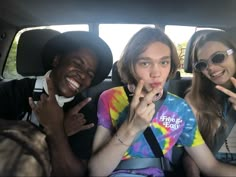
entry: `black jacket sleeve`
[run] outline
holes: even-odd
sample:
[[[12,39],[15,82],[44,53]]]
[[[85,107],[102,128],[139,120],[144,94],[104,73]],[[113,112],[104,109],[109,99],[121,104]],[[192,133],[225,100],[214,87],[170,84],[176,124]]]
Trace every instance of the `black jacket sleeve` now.
[[[24,114],[27,112],[31,112],[31,109],[28,102],[28,97],[32,96],[32,94],[34,87],[35,83],[35,79],[31,79],[27,78],[26,79],[7,81],[9,82],[1,82],[0,85],[0,118],[2,118],[12,120],[17,120],[22,119]]]

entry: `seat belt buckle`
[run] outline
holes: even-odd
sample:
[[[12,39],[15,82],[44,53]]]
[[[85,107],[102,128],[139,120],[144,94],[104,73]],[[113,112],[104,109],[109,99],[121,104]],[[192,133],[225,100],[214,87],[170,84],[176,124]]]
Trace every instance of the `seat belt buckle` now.
[[[162,157],[160,158],[161,166],[162,170],[167,171],[173,171],[173,169],[169,161],[169,160],[164,157]]]

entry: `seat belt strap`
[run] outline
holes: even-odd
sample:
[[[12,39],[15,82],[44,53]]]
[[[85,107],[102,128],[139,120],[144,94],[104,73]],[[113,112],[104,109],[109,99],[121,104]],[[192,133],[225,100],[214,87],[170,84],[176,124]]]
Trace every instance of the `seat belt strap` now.
[[[146,127],[148,128],[144,131],[144,136],[154,154],[156,158],[154,158],[152,159],[158,159],[155,161],[160,161],[156,163],[159,165],[157,167],[163,170],[170,171],[172,171],[172,168],[170,163],[169,160],[164,157],[163,153],[159,144],[153,132],[150,127]],[[156,114],[166,98],[167,92],[168,91],[164,90],[161,99],[155,102],[155,114]],[[140,164],[138,163],[140,162],[134,162],[138,159],[136,158],[135,157],[132,161],[132,157],[130,162],[127,161],[127,169],[138,169],[138,168],[134,168],[132,167],[133,165],[136,166],[136,163]],[[130,96],[131,94],[128,89],[127,86],[124,86],[124,89],[128,98],[129,102],[133,101],[132,100],[132,96]],[[145,165],[141,163],[139,168],[145,168],[144,166]],[[123,163],[123,161],[119,162],[122,163]]]
[[[144,134],[145,138],[149,145],[156,158],[159,158],[164,157],[163,153],[157,140],[150,127],[146,127],[148,128],[144,131]]]
[[[43,79],[36,79],[35,86],[33,92],[33,100],[36,101],[40,100],[40,96],[43,92]]]
[[[32,97],[35,103],[36,104],[39,99],[40,101],[40,96],[43,92],[43,79],[36,79],[35,86],[33,91],[33,95]],[[30,116],[30,121],[35,124],[35,125],[40,126],[37,118],[36,117],[36,116],[33,111]]]
[[[224,143],[226,138],[227,138],[236,122],[236,112],[232,107],[231,105],[231,107],[227,115],[226,114],[226,119],[225,119],[227,126],[226,128],[221,131],[219,131],[216,135],[215,145],[213,150],[214,154],[217,153]]]

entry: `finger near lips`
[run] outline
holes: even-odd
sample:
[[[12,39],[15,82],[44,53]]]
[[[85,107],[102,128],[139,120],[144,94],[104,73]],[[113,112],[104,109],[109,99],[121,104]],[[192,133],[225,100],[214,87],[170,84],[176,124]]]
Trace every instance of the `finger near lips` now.
[[[139,102],[139,99],[141,95],[144,84],[144,83],[141,79],[138,83],[137,87],[135,89],[134,96],[132,101],[137,102]]]

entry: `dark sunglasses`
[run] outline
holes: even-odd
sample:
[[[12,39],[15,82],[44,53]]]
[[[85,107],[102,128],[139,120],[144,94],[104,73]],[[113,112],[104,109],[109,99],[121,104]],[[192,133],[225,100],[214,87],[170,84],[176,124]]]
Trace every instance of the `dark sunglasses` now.
[[[217,52],[210,57],[209,59],[205,60],[206,59],[201,59],[197,62],[194,64],[194,68],[196,71],[201,72],[204,70],[208,68],[208,67],[210,61],[212,64],[219,64],[223,62],[224,62],[224,61],[229,55],[233,54],[234,51],[231,49],[229,49],[223,52]]]

